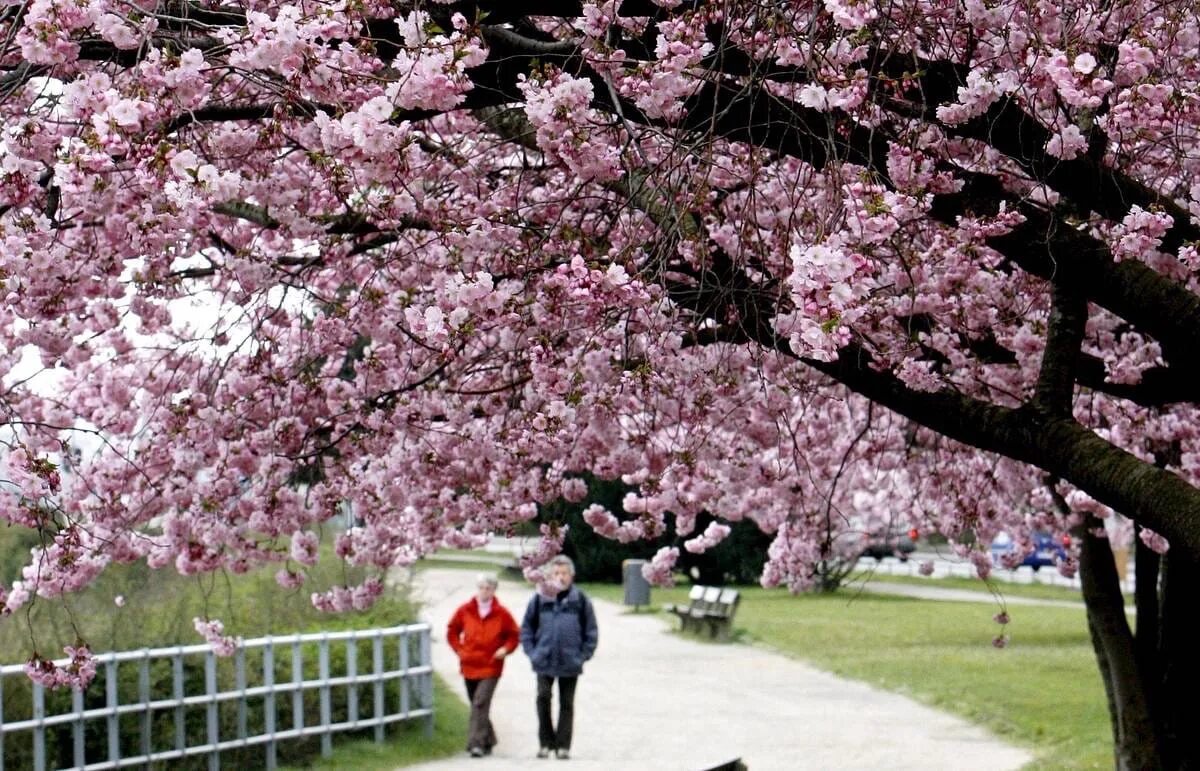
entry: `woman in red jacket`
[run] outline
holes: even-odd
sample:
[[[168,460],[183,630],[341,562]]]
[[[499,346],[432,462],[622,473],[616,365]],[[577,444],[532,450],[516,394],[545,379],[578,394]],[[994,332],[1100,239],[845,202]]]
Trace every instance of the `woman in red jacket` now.
[[[457,609],[448,624],[447,640],[460,659],[460,667],[471,704],[467,746],[471,757],[480,757],[490,753],[497,740],[489,716],[490,705],[498,680],[501,676],[505,657],[514,651],[519,643],[519,629],[510,613],[495,596],[498,580],[488,575],[479,575],[476,595]]]

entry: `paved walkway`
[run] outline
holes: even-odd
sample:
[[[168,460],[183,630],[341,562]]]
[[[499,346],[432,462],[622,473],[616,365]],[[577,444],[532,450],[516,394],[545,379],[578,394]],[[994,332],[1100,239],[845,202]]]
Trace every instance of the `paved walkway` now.
[[[623,771],[698,771],[740,757],[751,771],[883,769],[890,771],[970,768],[974,771],[1017,769],[1032,759],[1029,752],[1000,742],[981,728],[896,695],[827,674],[800,662],[755,646],[711,644],[674,635],[662,617],[633,613],[613,603],[595,601],[601,639],[596,657],[587,665],[577,690],[575,739],[569,768]],[[423,771],[556,769],[561,761],[536,759],[535,680],[525,657],[518,652],[510,659],[494,699],[492,717],[500,742],[492,756],[481,760],[462,757],[416,766]],[[444,642],[445,625],[455,606],[473,594],[473,572],[430,568],[417,574],[416,594],[425,603],[423,617],[433,625],[434,668],[466,698],[455,657]],[[531,591],[523,584],[503,582],[497,595],[519,620]]]
[[[887,594],[942,601],[985,603],[1000,606],[1000,600],[989,592],[936,586],[936,579],[929,579],[932,585],[905,584],[873,581],[846,587],[846,591],[861,591],[869,593]],[[1086,608],[1082,601],[1062,600],[1017,596],[1003,592],[1003,603],[1007,605],[1015,605],[1072,608],[1082,611]]]

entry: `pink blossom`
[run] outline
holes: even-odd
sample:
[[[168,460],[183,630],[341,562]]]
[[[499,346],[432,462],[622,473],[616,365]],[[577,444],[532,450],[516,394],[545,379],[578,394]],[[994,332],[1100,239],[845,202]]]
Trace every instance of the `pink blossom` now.
[[[312,530],[294,533],[291,540],[290,557],[303,565],[310,566],[315,565],[319,556],[319,537]]]
[[[711,522],[702,534],[685,542],[683,547],[688,551],[694,553],[702,553],[715,546],[725,539],[731,531],[731,527],[723,523]]]
[[[1046,146],[1046,152],[1050,155],[1068,161],[1087,149],[1087,140],[1077,126],[1070,124],[1065,127],[1049,140]]]
[[[94,656],[85,644],[77,647],[66,647],[62,650],[68,655],[66,660],[53,661],[45,659],[34,653],[24,667],[27,676],[33,681],[53,690],[65,687],[70,687],[80,690],[85,690],[94,678],[96,671]]]
[[[1169,544],[1165,538],[1157,533],[1147,528],[1141,528],[1138,534],[1139,537],[1145,545],[1157,554],[1166,554],[1169,549]]]
[[[679,550],[675,547],[662,547],[656,553],[651,560],[642,566],[642,574],[651,585],[662,586],[668,586],[673,585],[673,568],[679,556]]]
[[[220,620],[206,620],[198,617],[193,619],[194,630],[203,637],[209,644],[215,654],[222,657],[232,655],[242,643],[242,638],[229,636],[224,634],[225,630],[224,625]]]
[[[1076,56],[1073,65],[1075,71],[1083,75],[1091,74],[1097,66],[1097,62],[1094,56],[1089,53],[1084,53]]]

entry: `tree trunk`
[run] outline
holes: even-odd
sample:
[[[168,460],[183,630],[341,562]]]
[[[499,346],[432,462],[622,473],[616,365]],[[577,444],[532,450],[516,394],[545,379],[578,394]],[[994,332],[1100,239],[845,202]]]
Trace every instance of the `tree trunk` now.
[[[1126,617],[1116,566],[1108,540],[1093,533],[1103,525],[1090,514],[1082,529],[1080,562],[1082,587],[1093,644],[1106,690],[1113,725],[1115,766],[1118,771],[1153,771],[1167,767],[1163,761],[1158,733],[1144,679],[1138,667],[1134,638]]]
[[[1183,553],[1172,550],[1164,558],[1160,623],[1159,656],[1161,679],[1158,684],[1160,697],[1157,712],[1164,743],[1166,766],[1171,769],[1200,771],[1200,710],[1195,701],[1200,691],[1200,620],[1196,605],[1197,592],[1200,588],[1200,565]]]
[[[1134,551],[1135,565],[1135,589],[1136,627],[1135,648],[1138,666],[1142,674],[1156,724],[1162,725],[1160,686],[1162,673],[1159,648],[1160,632],[1160,613],[1159,581],[1161,556],[1148,547],[1140,538],[1141,527],[1135,525]]]

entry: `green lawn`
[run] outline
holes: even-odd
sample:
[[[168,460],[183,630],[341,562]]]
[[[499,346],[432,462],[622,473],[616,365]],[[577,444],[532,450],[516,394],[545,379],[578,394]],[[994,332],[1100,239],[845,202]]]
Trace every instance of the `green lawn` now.
[[[463,753],[469,709],[441,678],[434,675],[434,699],[435,709],[433,737],[424,737],[424,721],[420,719],[391,728],[384,743],[378,744],[368,739],[339,742],[335,739],[333,755],[329,758],[314,757],[307,765],[283,767],[283,771],[297,771],[301,769],[314,769],[320,771],[334,771],[340,769],[353,769],[357,771],[387,771],[428,761],[455,756]]]
[[[1017,744],[1030,746],[1039,757],[1030,769],[1106,769],[1112,766],[1108,713],[1082,609],[1024,606],[1010,607],[1009,647],[997,650],[991,642],[1000,627],[991,620],[998,607],[981,604],[930,601],[874,594],[791,595],[784,590],[745,589],[735,622],[737,639],[768,646],[842,676],[864,681],[964,717]],[[653,591],[654,604],[686,601],[687,587]],[[621,602],[622,590],[617,585],[588,585],[593,596]]]

